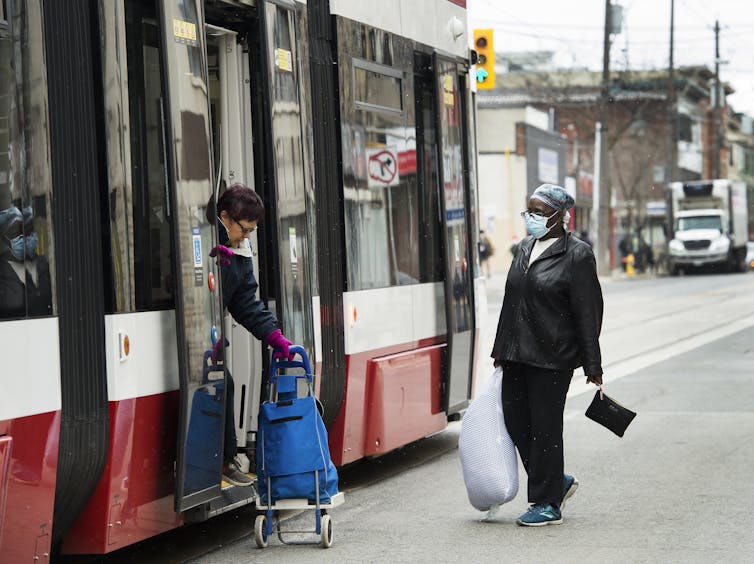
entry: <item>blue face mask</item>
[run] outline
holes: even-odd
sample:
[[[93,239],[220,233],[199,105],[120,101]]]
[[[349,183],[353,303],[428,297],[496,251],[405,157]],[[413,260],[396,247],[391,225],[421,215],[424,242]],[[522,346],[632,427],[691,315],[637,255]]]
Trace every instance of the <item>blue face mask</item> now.
[[[526,210],[523,214],[527,232],[536,239],[540,239],[546,235],[554,226],[547,227],[547,222],[559,212],[556,212],[549,217],[531,213]]]
[[[36,256],[36,249],[38,245],[38,236],[35,232],[26,236],[20,235],[9,240],[11,253],[14,259],[18,261],[23,261],[25,257],[31,259]]]

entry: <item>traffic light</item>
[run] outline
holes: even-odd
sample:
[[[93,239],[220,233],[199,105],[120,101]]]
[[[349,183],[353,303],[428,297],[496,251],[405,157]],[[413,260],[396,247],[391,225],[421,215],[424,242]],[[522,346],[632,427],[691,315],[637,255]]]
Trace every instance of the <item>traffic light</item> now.
[[[478,89],[493,89],[495,85],[495,58],[492,29],[474,29],[474,43],[475,49],[478,55],[478,60],[476,64],[476,80]]]

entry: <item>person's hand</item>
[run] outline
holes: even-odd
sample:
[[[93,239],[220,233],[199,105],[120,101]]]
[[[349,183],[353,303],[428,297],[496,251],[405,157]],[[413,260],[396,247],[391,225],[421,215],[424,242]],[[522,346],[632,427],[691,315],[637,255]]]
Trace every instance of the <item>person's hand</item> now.
[[[294,358],[296,353],[291,353],[289,349],[292,344],[282,333],[281,329],[276,329],[265,338],[265,343],[273,349],[273,359],[281,359],[286,358],[291,362]]]
[[[230,344],[227,339],[223,338],[222,340],[218,339],[218,341],[214,344],[210,358],[211,358],[213,364],[224,361],[224,349]]]
[[[209,254],[210,257],[217,257],[217,264],[222,266],[226,266],[230,264],[230,259],[234,254],[233,250],[223,245],[218,245],[212,248]]]
[[[593,383],[598,386],[601,386],[603,383],[602,375],[601,373],[599,374],[587,375],[586,378],[586,383]]]

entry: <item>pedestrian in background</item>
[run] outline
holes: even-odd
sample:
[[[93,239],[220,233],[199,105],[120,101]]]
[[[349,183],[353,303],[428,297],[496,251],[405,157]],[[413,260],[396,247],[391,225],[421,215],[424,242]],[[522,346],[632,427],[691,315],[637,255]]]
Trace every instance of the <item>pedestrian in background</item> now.
[[[478,244],[480,264],[486,274],[487,278],[491,278],[489,259],[494,253],[494,248],[484,230],[479,230],[479,239]]]
[[[586,243],[591,247],[593,247],[593,243],[589,236],[588,232],[585,230],[581,230],[578,235],[579,239],[580,239]]]
[[[601,353],[598,339],[602,323],[603,301],[592,248],[565,229],[574,200],[562,187],[544,183],[534,191],[523,214],[528,235],[522,240],[509,271],[492,356],[495,366],[503,366],[502,400],[505,423],[528,475],[528,500],[532,507],[516,520],[519,525],[536,526],[562,523],[563,502],[573,494],[578,486],[577,478],[564,473],[563,438],[563,415],[567,391],[575,368],[583,366],[588,382],[602,385]]]

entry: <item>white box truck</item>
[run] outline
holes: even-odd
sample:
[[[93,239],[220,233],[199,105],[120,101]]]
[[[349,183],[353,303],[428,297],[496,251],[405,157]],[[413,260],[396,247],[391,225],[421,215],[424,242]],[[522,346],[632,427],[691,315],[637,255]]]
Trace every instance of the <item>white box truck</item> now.
[[[674,182],[670,184],[668,198],[671,230],[668,245],[668,270],[671,275],[675,275],[681,270],[687,270],[694,267],[710,266],[720,271],[733,272],[744,270],[748,235],[747,189],[744,182],[722,179],[702,181]]]

